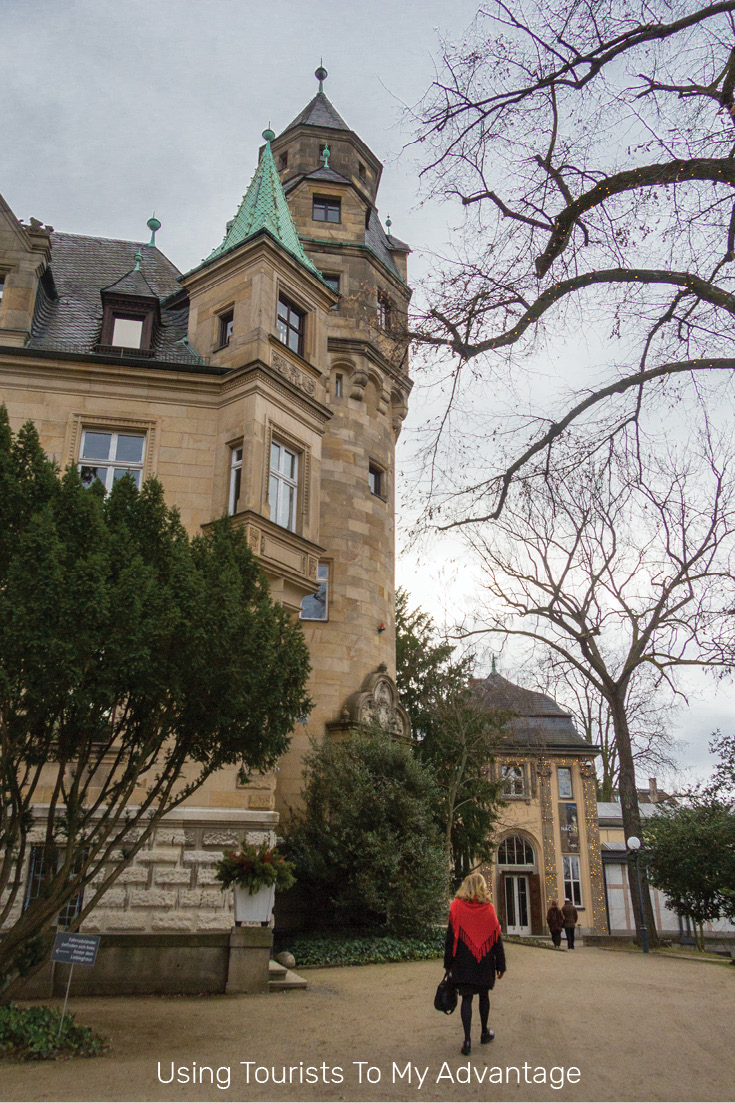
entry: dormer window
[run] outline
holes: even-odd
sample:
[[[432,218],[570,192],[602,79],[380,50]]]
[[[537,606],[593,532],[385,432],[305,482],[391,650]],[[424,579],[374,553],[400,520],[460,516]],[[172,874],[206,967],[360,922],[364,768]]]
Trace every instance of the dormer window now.
[[[313,200],[312,217],[314,221],[320,221],[334,223],[341,223],[341,200],[337,198],[315,196]]]
[[[114,314],[112,333],[110,345],[135,349],[141,349],[144,319],[140,317],[129,316]]]

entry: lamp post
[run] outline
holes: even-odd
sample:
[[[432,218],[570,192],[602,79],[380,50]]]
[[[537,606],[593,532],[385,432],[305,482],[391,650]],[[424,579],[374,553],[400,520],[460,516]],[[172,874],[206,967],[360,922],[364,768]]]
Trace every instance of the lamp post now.
[[[648,933],[643,905],[643,901],[639,862],[641,843],[640,839],[634,835],[627,839],[628,855],[629,859],[633,861],[636,873],[637,891],[641,926],[640,931],[641,935],[642,951],[649,954],[649,944]]]

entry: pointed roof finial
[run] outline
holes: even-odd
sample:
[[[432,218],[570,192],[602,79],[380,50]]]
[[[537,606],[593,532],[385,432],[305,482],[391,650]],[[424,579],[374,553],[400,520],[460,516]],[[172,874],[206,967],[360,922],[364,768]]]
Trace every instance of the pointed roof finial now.
[[[327,70],[324,67],[320,59],[320,66],[316,70],[314,75],[318,79],[319,83],[319,93],[323,93],[323,81],[327,78],[328,74]]]
[[[391,235],[391,231],[392,221],[389,215],[386,219],[386,225],[387,233],[390,238]]]
[[[263,131],[262,134],[263,139],[268,143],[275,139],[275,134],[271,128],[269,123],[268,128]]]
[[[140,266],[143,258],[142,253],[140,247],[139,248],[135,255],[135,259],[136,263],[133,271],[140,271]]]
[[[161,226],[161,222],[156,218],[154,210],[153,216],[147,221],[147,226],[151,231],[151,239],[148,246],[155,246],[155,235]]]
[[[323,162],[324,168],[329,168],[329,164],[330,150],[328,145],[326,142],[321,155],[321,159]]]

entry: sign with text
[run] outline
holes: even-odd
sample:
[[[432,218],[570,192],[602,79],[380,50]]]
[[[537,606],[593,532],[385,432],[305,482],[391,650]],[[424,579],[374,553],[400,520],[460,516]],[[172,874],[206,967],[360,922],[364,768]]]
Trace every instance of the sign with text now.
[[[92,966],[95,962],[100,941],[100,936],[61,932],[56,934],[51,956],[51,961],[76,965]]]

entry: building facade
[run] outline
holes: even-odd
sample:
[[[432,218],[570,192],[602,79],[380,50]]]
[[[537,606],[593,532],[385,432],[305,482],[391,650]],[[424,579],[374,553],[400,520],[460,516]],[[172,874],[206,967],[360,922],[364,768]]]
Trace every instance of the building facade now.
[[[214,884],[214,864],[227,844],[274,839],[280,812],[298,801],[307,741],[376,713],[399,734],[408,730],[395,688],[394,561],[395,446],[411,389],[403,335],[410,294],[406,267],[409,248],[381,224],[376,205],[382,166],[367,145],[345,123],[323,91],[324,70],[319,69],[319,92],[278,136],[267,129],[254,176],[220,244],[194,269],[183,275],[155,244],[159,220],[149,219],[150,242],[130,242],[57,232],[35,219],[23,223],[0,199],[0,400],[7,406],[13,430],[32,419],[45,451],[63,467],[78,464],[84,480],[107,486],[127,471],[138,482],[155,475],[192,536],[224,513],[243,528],[277,599],[302,620],[313,667],[310,692],[316,705],[275,772],[241,786],[235,768],[218,773],[160,830],[90,916],[84,929],[139,939],[177,935],[190,943],[231,930],[231,899]]]
[[[493,671],[487,678],[471,682],[476,695],[491,709],[509,717],[491,772],[495,778],[503,781],[504,806],[497,832],[498,845],[494,864],[484,869],[505,933],[523,936],[547,935],[546,914],[551,901],[570,899],[578,910],[581,934],[603,934],[607,932],[605,900],[597,813],[594,760],[597,749],[579,735],[570,716],[547,695],[517,686]]]

